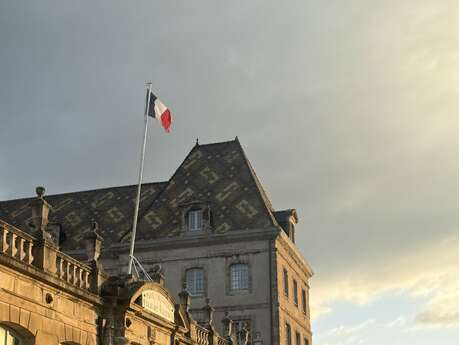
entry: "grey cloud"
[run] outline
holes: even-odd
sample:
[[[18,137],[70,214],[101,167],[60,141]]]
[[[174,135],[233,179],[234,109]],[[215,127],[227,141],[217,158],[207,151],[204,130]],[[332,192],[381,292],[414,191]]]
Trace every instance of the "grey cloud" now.
[[[194,2],[54,1],[31,1],[0,2],[0,161],[0,199],[30,196],[37,184],[44,184],[51,193],[135,183],[142,130],[144,82],[150,78],[159,97],[170,106],[175,116],[173,135],[167,136],[152,124],[148,145],[145,180],[167,180],[199,136],[202,142],[226,140],[238,135],[276,208],[296,207],[299,211],[298,244],[317,272],[313,284],[341,274],[365,261],[367,269],[389,258],[396,258],[427,244],[436,243],[458,231],[457,197],[459,193],[457,152],[458,66],[457,1],[370,2],[366,1],[293,1],[283,5],[275,1]]]

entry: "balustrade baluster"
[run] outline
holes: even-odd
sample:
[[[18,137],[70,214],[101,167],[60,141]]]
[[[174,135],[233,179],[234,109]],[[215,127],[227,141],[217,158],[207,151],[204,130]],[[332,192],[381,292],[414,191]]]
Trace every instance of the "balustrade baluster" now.
[[[74,263],[73,268],[73,280],[72,282],[74,286],[78,286],[78,281],[77,270],[78,268]]]
[[[17,235],[13,233],[10,233],[10,237],[9,235],[10,240],[8,252],[9,255],[14,258],[15,257],[17,253],[17,249],[16,244]]]
[[[70,266],[71,266],[70,262],[66,261],[65,264],[66,262],[66,279],[68,283],[70,283],[72,278],[71,275],[71,271]]]
[[[26,253],[24,249],[24,245],[26,241],[24,238],[20,238],[19,240],[19,244],[18,248],[19,256],[20,261],[23,261],[26,255]]]
[[[2,238],[1,249],[2,253],[7,253],[9,247],[7,239],[8,239],[8,235],[9,231],[7,230],[5,226],[3,227],[2,228]]]
[[[33,242],[29,240],[26,243],[26,247],[25,251],[26,255],[24,259],[26,263],[31,264],[32,264],[34,258],[32,252],[33,246]]]

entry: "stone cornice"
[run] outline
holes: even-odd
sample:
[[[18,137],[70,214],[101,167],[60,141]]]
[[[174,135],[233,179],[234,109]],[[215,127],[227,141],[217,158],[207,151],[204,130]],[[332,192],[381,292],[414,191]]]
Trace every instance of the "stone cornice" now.
[[[293,244],[289,237],[285,233],[281,232],[277,242],[288,252],[290,256],[304,272],[308,277],[308,279],[312,277],[314,273],[311,267],[305,260],[302,255],[299,251],[295,244]]]
[[[251,229],[237,230],[233,230],[223,234],[219,234],[207,232],[194,236],[179,236],[160,238],[154,240],[142,241],[144,240],[136,241],[135,250],[138,254],[144,251],[171,249],[187,248],[192,247],[199,247],[222,244],[223,245],[230,243],[264,240],[269,240],[277,238],[281,230],[275,226],[268,228]],[[113,244],[110,248],[103,248],[104,255],[117,254],[128,254],[130,243]],[[78,257],[84,253],[83,249],[82,250],[66,251],[71,255]]]

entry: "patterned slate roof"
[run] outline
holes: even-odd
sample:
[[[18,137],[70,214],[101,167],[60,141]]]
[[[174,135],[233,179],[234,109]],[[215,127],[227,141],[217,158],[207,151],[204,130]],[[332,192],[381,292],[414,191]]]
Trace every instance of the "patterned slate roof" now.
[[[126,186],[100,189],[54,195],[45,195],[45,199],[52,207],[49,217],[50,222],[61,224],[63,233],[62,249],[67,250],[82,248],[82,239],[90,230],[93,219],[99,224],[99,232],[107,243],[119,241],[120,232],[131,230],[137,185]],[[25,231],[29,230],[29,223],[32,215],[29,205],[32,198],[0,201],[0,219],[5,221]],[[145,207],[152,202],[168,182],[148,183],[142,185],[140,215],[145,211]]]
[[[202,145],[196,144],[168,182],[152,183],[143,184],[137,232],[137,240],[148,240],[160,237],[180,235],[184,225],[183,214],[189,205],[206,205],[210,211],[212,220],[210,230],[217,233],[223,233],[233,230],[270,227],[276,224],[271,204],[244,152],[237,138],[232,141]],[[126,186],[46,196],[44,197],[53,208],[50,214],[50,220],[61,224],[65,237],[62,247],[65,251],[83,247],[82,238],[90,230],[92,220],[97,221],[105,245],[129,241],[134,205],[136,186]],[[27,229],[31,214],[28,204],[31,198],[0,202],[0,218],[22,229]]]

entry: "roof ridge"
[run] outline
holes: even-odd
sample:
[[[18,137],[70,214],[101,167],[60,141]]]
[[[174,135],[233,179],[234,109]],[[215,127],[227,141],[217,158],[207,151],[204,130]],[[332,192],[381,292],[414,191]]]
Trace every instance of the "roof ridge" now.
[[[200,146],[198,147],[207,146],[218,145],[222,144],[226,144],[231,143],[238,142],[237,136],[235,139],[231,140],[222,141],[218,142],[213,142],[205,144],[200,144],[199,142],[194,146]]]
[[[128,185],[119,186],[105,187],[77,191],[51,194],[47,194],[43,197],[50,197],[61,196],[69,194],[75,194],[89,192],[101,191],[107,189],[117,189],[129,187],[135,187],[138,185],[136,184],[130,184]],[[5,202],[26,200],[34,198],[36,196],[33,196],[29,197],[19,198],[15,199],[1,200],[0,203],[1,204]],[[170,181],[162,181],[158,182],[148,182],[142,183],[142,186],[147,185],[162,184],[166,184]]]

